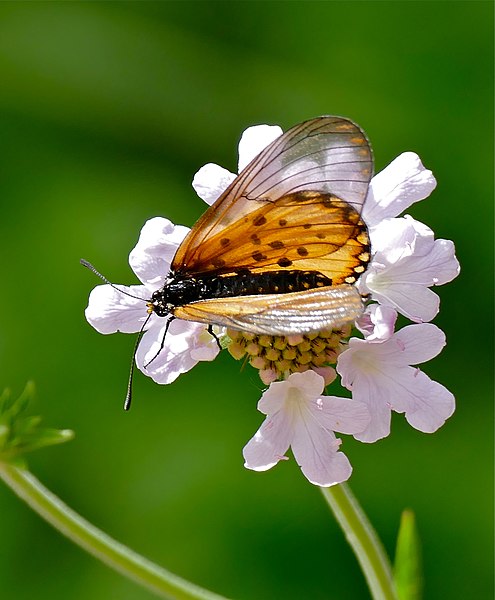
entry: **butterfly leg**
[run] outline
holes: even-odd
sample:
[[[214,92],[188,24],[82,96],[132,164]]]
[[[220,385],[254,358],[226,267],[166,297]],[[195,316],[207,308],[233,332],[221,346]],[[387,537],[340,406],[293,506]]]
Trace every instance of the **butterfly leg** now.
[[[151,360],[148,361],[144,366],[145,369],[156,359],[163,349],[164,347],[166,337],[169,327],[171,323],[176,318],[172,315],[167,321],[164,333],[161,342],[160,347],[156,353]]]
[[[222,350],[222,347],[219,339],[213,330],[213,325],[209,324],[207,328],[208,333],[214,338],[216,342],[219,349],[220,350]]]

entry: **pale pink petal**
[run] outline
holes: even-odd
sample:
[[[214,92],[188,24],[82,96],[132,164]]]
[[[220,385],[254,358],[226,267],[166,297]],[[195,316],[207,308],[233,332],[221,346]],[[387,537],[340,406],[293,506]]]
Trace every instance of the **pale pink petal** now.
[[[211,343],[207,346],[200,346],[196,348],[190,348],[190,354],[192,359],[198,362],[207,361],[212,361],[218,354],[219,350],[216,344]]]
[[[452,241],[439,239],[435,241],[433,231],[422,223],[407,215],[401,218],[386,219],[370,230],[374,256],[373,261],[384,265],[388,265],[401,261],[401,267],[411,280],[426,285],[440,285],[453,279],[459,272],[459,264],[455,256],[455,249]]]
[[[273,141],[282,135],[283,131],[279,126],[259,125],[250,127],[243,132],[238,148],[239,154],[238,169],[239,173],[263,150]]]
[[[354,399],[367,405],[370,416],[370,422],[364,431],[354,435],[354,438],[362,442],[371,443],[386,437],[390,434],[391,416],[391,401],[389,388],[379,379],[365,373],[358,373],[354,379],[352,387]]]
[[[393,335],[395,324],[397,317],[397,313],[393,308],[376,304],[371,304],[366,309],[362,316],[356,322],[356,327],[364,334],[366,341],[384,341],[388,339]]]
[[[292,387],[297,387],[306,399],[306,401],[322,394],[324,390],[324,381],[322,377],[312,370],[301,373],[293,373],[288,380]]]
[[[426,322],[432,320],[438,312],[440,301],[438,295],[428,288],[420,284],[409,283],[401,273],[401,264],[397,263],[379,272],[374,271],[372,266],[369,273],[367,273],[360,290],[365,290],[372,294],[372,298],[385,306],[391,307],[415,322]]]
[[[366,352],[363,355],[366,359],[366,353],[368,346],[367,342],[358,338],[351,338],[348,343],[348,348],[338,356],[336,367],[336,371],[341,377],[341,382],[343,386],[349,390],[353,391],[353,382],[362,370],[366,368],[366,360],[359,360],[359,355],[358,353],[361,348]],[[357,355],[358,360],[355,359]]]
[[[304,475],[311,483],[324,487],[328,487],[346,481],[352,473],[352,468],[348,459],[343,453],[338,451],[341,441],[336,439],[333,433],[326,430],[311,418],[297,420],[291,445],[294,456]]]
[[[432,381],[424,372],[419,372],[416,378],[416,385],[420,386],[421,394],[416,394],[413,402],[406,411],[406,418],[410,425],[416,429],[425,433],[433,433],[444,424],[445,420],[451,416],[455,409],[455,400],[453,394],[438,382]]]
[[[370,227],[378,223],[385,218],[397,216],[412,204],[429,196],[436,186],[436,181],[431,171],[425,169],[418,156],[412,152],[405,152],[398,157],[382,171],[372,178],[367,198],[363,211],[363,218]]]
[[[258,403],[257,407],[259,411],[266,415],[273,415],[285,407],[287,391],[290,385],[287,381],[276,381],[271,383],[268,389],[263,394]]]
[[[330,366],[325,367],[312,367],[313,371],[322,377],[323,377],[325,386],[329,385],[336,379],[337,375],[335,369]]]
[[[338,356],[337,371],[341,376],[343,385],[349,389],[353,389],[353,381],[357,373],[367,372],[376,376],[395,367],[402,367],[422,363],[438,355],[445,345],[445,335],[436,325],[426,323],[406,326],[397,332],[390,338],[381,342],[350,338],[347,349]]]
[[[434,324],[426,323],[406,326],[394,334],[394,341],[397,345],[398,351],[398,355],[403,365],[416,365],[430,360],[439,354],[446,344],[446,340],[444,332]]]
[[[148,316],[146,302],[149,298],[149,291],[143,286],[116,286],[121,290],[139,298],[132,298],[108,285],[99,285],[92,290],[85,313],[86,319],[99,333],[108,334],[117,332],[132,333],[138,332]]]
[[[370,229],[370,236],[375,259],[386,264],[394,263],[402,257],[410,255],[413,251],[416,239],[419,235],[430,238],[432,243],[434,235],[432,230],[424,226],[419,234],[415,225],[419,226],[422,225],[419,221],[415,221],[406,215],[405,217],[385,219]]]
[[[144,335],[136,353],[136,364],[141,371],[152,378],[156,382],[162,384],[168,384],[174,381],[179,375],[188,371],[201,360],[212,360],[218,353],[215,340],[207,333],[204,325],[177,319],[173,320],[164,339],[165,329],[167,320],[159,317],[159,322],[155,322],[151,328]],[[211,352],[197,351],[204,345],[211,347]],[[210,336],[205,344],[204,333]],[[164,347],[159,348],[164,340]]]
[[[396,334],[389,339],[381,342],[364,340],[357,338],[351,338],[348,343],[348,348],[339,355],[336,368],[342,379],[342,385],[348,389],[354,391],[355,387],[355,381],[364,375],[374,378],[385,376],[391,368],[404,367],[404,362],[401,356],[401,352],[403,345],[398,343],[395,339]]]
[[[183,226],[177,226],[167,219],[160,217],[156,217],[147,221],[143,227],[137,244],[130,254],[128,262],[135,273],[151,292],[156,290],[163,286],[170,269],[170,265],[178,247],[190,229]]]
[[[382,264],[388,265],[393,263],[400,264],[404,279],[408,281],[428,286],[444,284],[456,277],[460,269],[459,264],[455,256],[455,248],[452,241],[440,239],[435,241],[431,230],[425,233],[417,230],[421,223],[407,216],[402,219],[393,219],[394,222],[402,221],[408,225],[409,235],[407,240],[390,239],[388,245],[375,254],[374,260]]]
[[[333,396],[320,396],[307,404],[308,409],[315,419],[322,427],[330,432],[336,431],[347,434],[354,434],[363,431],[368,425],[370,421],[370,416],[366,405],[362,403],[350,399]]]
[[[429,286],[445,284],[455,278],[460,273],[460,266],[455,255],[455,248],[453,242],[449,240],[438,239],[431,244],[421,245],[417,243],[415,253],[401,261],[401,268],[405,277],[409,281]]]
[[[262,381],[265,385],[269,385],[277,380],[279,376],[278,372],[274,369],[263,369],[259,370],[259,376]]]
[[[455,407],[454,397],[444,386],[431,380],[428,376],[417,368],[409,367],[405,367],[394,371],[387,379],[386,385],[391,409],[399,413],[404,413],[409,424],[419,430],[426,433],[432,433],[444,424],[445,420],[453,414]]]
[[[282,410],[266,418],[260,428],[255,435],[246,445],[243,450],[243,454],[246,468],[257,471],[264,471],[269,469],[283,459],[286,459],[285,454],[289,447],[292,436],[293,430],[290,413]]]
[[[201,168],[195,175],[193,179],[192,186],[200,198],[204,200],[207,204],[212,205],[234,180],[236,176],[222,167],[213,163],[208,163]]]
[[[298,398],[310,400],[321,395],[324,389],[325,382],[323,378],[311,369],[303,373],[294,373],[286,380],[272,383],[267,391],[266,390],[258,403],[258,410],[264,414],[271,415],[283,408],[284,408],[289,396],[293,395]]]

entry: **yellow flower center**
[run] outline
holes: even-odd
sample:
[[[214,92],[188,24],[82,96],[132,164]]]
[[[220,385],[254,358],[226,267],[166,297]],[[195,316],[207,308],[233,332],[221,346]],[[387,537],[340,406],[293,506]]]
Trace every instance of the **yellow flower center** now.
[[[345,344],[351,332],[351,325],[346,325],[338,329],[303,335],[281,336],[258,335],[227,329],[228,340],[227,350],[237,360],[243,359],[259,370],[261,378],[266,385],[276,380],[287,379],[291,373],[315,370],[324,376],[327,384],[335,377],[335,371],[329,366],[336,363],[337,357],[345,348]]]

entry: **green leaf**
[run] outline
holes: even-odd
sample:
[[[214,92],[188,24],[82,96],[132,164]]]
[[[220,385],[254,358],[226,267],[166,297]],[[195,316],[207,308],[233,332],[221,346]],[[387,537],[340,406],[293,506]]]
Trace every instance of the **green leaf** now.
[[[420,542],[419,535],[416,526],[415,516],[412,510],[407,509],[402,512],[397,542],[394,569],[394,580],[396,587],[399,600],[421,600],[423,587],[423,583]]]
[[[24,414],[34,397],[35,389],[33,383],[29,382],[22,393],[18,398],[13,398],[9,390],[5,390],[0,396],[0,461],[18,463],[20,457],[26,453],[44,447],[62,443],[73,438],[73,432],[69,430],[62,430],[50,429],[41,427],[41,417]]]

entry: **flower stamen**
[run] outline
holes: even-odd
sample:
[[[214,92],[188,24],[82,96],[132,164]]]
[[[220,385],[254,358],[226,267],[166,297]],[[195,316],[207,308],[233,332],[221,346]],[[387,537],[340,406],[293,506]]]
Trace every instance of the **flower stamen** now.
[[[227,334],[229,341],[227,345],[228,352],[237,360],[243,359],[259,370],[260,379],[267,385],[273,381],[287,379],[291,373],[315,370],[325,378],[325,383],[329,384],[335,377],[335,371],[329,366],[336,363],[337,357],[345,348],[346,342],[351,332],[351,326],[347,325],[338,329],[304,335],[282,336],[257,335],[228,329]]]

